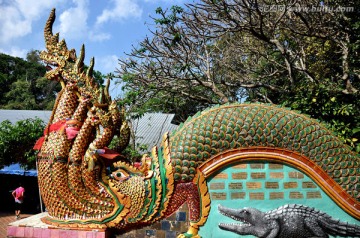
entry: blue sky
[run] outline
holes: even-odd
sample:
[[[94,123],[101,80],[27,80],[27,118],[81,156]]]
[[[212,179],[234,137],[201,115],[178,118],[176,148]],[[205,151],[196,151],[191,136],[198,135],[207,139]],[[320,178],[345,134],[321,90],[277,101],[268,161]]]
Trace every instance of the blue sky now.
[[[164,9],[176,5],[182,6],[191,1],[185,0],[70,0],[0,0],[0,52],[17,57],[25,58],[27,53],[32,49],[39,50],[44,50],[45,46],[43,34],[43,30],[47,19],[52,8],[56,8],[56,19],[53,28],[53,33],[60,32],[60,39],[65,38],[68,48],[73,48],[79,53],[81,45],[85,43],[85,64],[89,64],[90,57],[95,57],[95,69],[105,74],[116,71],[115,70],[118,65],[118,59],[126,57],[124,52],[129,53],[133,45],[137,45],[145,36],[150,34],[147,24],[154,24],[149,16],[155,16],[155,9],[160,6]],[[116,94],[117,89],[113,89],[112,95]]]

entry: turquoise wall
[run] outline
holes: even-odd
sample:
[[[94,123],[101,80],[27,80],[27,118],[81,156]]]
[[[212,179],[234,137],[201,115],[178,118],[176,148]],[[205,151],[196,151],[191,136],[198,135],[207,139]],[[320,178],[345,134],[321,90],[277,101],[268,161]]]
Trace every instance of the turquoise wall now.
[[[220,214],[217,208],[219,204],[226,207],[236,209],[247,207],[254,207],[264,212],[274,209],[286,204],[302,204],[325,212],[334,218],[354,224],[360,225],[359,221],[349,215],[343,210],[307,176],[295,168],[284,165],[265,163],[250,163],[248,164],[240,164],[223,169],[208,179],[207,181],[211,198],[211,208],[209,217],[204,226],[200,228],[200,236],[208,238],[217,238],[222,237],[226,238],[237,237],[254,237],[252,236],[241,236],[232,232],[221,230],[218,226],[219,223],[232,223],[236,221]]]

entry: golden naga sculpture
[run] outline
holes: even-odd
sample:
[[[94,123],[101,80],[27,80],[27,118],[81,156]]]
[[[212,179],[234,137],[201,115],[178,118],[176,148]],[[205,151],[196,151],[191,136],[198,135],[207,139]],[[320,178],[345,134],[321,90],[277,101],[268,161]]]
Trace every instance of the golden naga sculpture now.
[[[148,225],[172,214],[184,203],[188,202],[190,226],[188,231],[179,237],[199,237],[198,229],[206,222],[210,208],[210,198],[205,179],[227,165],[241,161],[257,161],[260,157],[265,160],[279,162],[295,166],[312,178],[336,202],[351,215],[359,219],[360,203],[360,166],[359,157],[330,132],[316,121],[298,113],[278,107],[258,104],[237,104],[218,106],[202,112],[189,119],[170,136],[165,134],[161,148],[154,148],[150,156],[145,155],[139,167],[124,161],[121,156],[107,149],[114,135],[118,134],[121,142],[120,148],[124,148],[129,142],[129,131],[124,114],[111,99],[108,93],[109,83],[104,89],[97,84],[92,76],[94,61],[92,60],[87,71],[83,70],[84,46],[77,57],[75,50],[69,50],[64,40],[59,41],[58,34],[53,35],[52,28],[55,18],[55,10],[52,10],[45,27],[46,50],[40,54],[49,67],[46,78],[60,82],[63,88],[58,94],[51,118],[42,138],[35,144],[38,151],[38,177],[42,198],[50,215],[42,220],[46,223],[61,227],[106,229],[113,228],[124,231],[142,226]]]

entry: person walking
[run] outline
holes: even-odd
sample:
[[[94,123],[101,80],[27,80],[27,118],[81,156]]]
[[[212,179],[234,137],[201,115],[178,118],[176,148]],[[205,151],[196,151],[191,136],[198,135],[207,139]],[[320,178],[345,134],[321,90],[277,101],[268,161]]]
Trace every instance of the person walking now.
[[[20,215],[24,198],[25,189],[20,184],[18,188],[16,188],[12,193],[13,198],[14,196],[15,202],[15,211],[16,219],[20,219]]]

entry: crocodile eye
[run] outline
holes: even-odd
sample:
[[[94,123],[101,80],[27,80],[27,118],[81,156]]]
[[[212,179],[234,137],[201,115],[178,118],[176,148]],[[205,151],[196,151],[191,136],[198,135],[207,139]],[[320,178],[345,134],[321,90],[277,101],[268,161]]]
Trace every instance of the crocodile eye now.
[[[250,213],[246,210],[242,210],[241,212],[245,214],[249,214]]]

